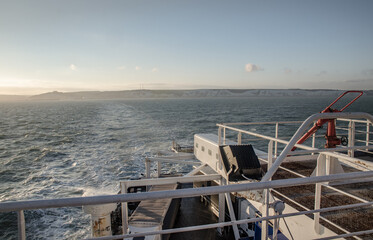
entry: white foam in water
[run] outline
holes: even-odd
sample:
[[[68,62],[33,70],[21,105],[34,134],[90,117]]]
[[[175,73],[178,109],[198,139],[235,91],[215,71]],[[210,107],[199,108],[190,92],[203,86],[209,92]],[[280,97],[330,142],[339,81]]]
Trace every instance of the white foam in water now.
[[[84,189],[83,197],[88,196],[94,196],[109,195],[113,195],[118,193],[119,189],[116,190],[107,188],[103,189],[89,188],[85,188],[87,189]]]

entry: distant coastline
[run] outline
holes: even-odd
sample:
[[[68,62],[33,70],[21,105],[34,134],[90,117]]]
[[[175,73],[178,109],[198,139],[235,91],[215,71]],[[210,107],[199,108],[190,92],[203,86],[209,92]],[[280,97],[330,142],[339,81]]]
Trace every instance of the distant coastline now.
[[[121,99],[145,99],[168,98],[166,99],[175,98],[202,98],[247,97],[319,97],[336,96],[345,91],[343,90],[313,89],[198,89],[196,90],[135,90],[113,91],[92,91],[70,92],[60,92],[56,91],[32,96],[10,95],[0,95],[0,102],[9,101],[50,101],[73,100],[98,100]],[[367,95],[373,96],[373,90],[367,90],[363,92]]]

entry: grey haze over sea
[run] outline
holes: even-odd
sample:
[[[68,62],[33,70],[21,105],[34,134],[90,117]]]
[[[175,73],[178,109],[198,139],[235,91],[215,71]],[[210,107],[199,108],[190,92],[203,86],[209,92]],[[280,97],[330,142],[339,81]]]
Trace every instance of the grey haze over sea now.
[[[77,197],[91,193],[98,195],[119,192],[119,179],[138,178],[144,171],[144,157],[153,156],[159,151],[167,150],[174,139],[183,145],[192,145],[194,133],[217,133],[216,123],[229,122],[281,121],[290,120],[303,120],[313,113],[321,112],[335,97],[314,98],[316,97],[264,98],[247,97],[243,98],[178,99],[79,101],[33,102],[14,102],[0,103],[0,201],[39,199],[47,199],[63,197]],[[90,216],[83,213],[81,207],[25,211],[27,239],[79,239],[90,236]],[[0,239],[17,239],[17,215],[13,213],[0,213]],[[373,114],[373,96],[364,96],[347,109],[351,111],[361,111]],[[180,165],[163,165],[164,172],[186,171],[191,169]],[[290,138],[296,128],[292,127],[284,128],[281,132]],[[266,143],[256,142],[253,146],[266,151]],[[274,134],[274,128],[263,129],[269,134]],[[246,128],[252,131],[259,131],[254,126]],[[325,130],[319,134],[324,134]]]

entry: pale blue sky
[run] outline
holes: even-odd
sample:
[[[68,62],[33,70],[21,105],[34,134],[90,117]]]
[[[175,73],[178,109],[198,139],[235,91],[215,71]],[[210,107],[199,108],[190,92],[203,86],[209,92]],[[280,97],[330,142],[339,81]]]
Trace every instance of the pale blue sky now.
[[[347,89],[373,89],[373,1],[173,1],[92,1],[59,1],[55,0],[33,1],[0,0],[0,94],[32,94],[55,90],[62,91],[95,90],[120,90],[144,88],[151,89],[239,88],[324,88]]]

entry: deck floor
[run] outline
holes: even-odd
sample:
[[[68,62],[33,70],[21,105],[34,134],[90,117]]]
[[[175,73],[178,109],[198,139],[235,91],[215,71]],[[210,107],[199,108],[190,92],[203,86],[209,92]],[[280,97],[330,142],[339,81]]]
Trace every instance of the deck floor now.
[[[157,199],[155,200],[145,200],[141,202],[132,215],[129,219],[129,226],[139,226],[137,227],[146,226],[150,226],[152,225],[157,226],[162,225],[163,222],[172,199]],[[178,184],[169,184],[167,185],[163,185],[153,186],[150,191],[156,191],[175,190]]]
[[[320,215],[322,216],[350,232],[362,231],[371,229],[373,225],[373,209],[368,207],[367,208],[353,209],[323,213]],[[277,188],[276,190],[295,201],[310,209],[314,209],[314,203],[315,185],[307,185],[305,186],[298,186],[281,188]],[[347,196],[325,187],[322,188],[321,208],[350,204],[359,203],[360,201]],[[372,182],[364,182],[358,183],[344,184],[333,186],[334,187],[369,201],[373,201],[373,186]],[[316,166],[316,161],[297,162],[290,162],[282,164],[282,166],[298,173],[308,176],[310,176],[313,170]],[[297,176],[284,170],[279,169],[274,176],[273,180],[279,179],[294,178]],[[339,234],[345,233],[323,221],[321,223],[335,232]],[[285,203],[286,203],[299,210],[305,210],[300,207],[284,199]],[[373,239],[373,234],[361,236],[362,239]],[[345,173],[356,170],[343,166]],[[282,197],[274,193],[275,196],[282,199]],[[266,169],[266,165],[262,167]]]
[[[213,213],[210,208],[210,205],[205,204],[200,201],[200,197],[194,197],[190,198],[182,198],[181,205],[179,211],[178,216],[175,223],[174,228],[178,228],[191,226],[208,224],[217,223],[218,219]],[[227,239],[220,236],[219,235],[216,229],[210,229],[204,230],[190,232],[178,233],[170,235],[170,240],[182,240],[187,239],[200,240]],[[183,188],[192,187],[192,184],[187,186],[183,186]]]

